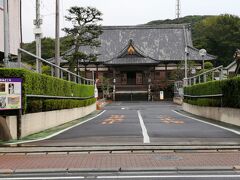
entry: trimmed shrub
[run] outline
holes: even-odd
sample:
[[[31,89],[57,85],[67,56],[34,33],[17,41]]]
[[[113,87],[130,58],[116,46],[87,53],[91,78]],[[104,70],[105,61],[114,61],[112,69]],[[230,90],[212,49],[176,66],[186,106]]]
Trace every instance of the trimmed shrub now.
[[[221,106],[225,107],[240,108],[240,77],[236,77],[230,79],[219,81],[215,81],[204,83],[198,84],[184,88],[184,94],[189,95],[195,96],[202,95],[210,95],[223,94],[222,98],[213,97],[209,98],[197,98],[185,97],[184,102],[195,105],[204,106],[210,106],[221,107]]]
[[[224,86],[222,86],[222,91],[224,95],[223,98],[223,106],[226,107],[231,107],[240,108],[240,77],[236,77],[225,81]]]
[[[79,100],[63,99],[65,100],[54,99],[48,100],[44,99],[26,98],[26,94],[37,95],[62,96],[69,97],[82,97],[86,98],[87,97],[91,98],[94,94],[94,85],[82,85],[46,75],[40,74],[23,69],[0,68],[0,77],[8,78],[12,78],[14,77],[23,79],[22,91],[23,107],[24,113],[29,112],[36,112],[60,109],[64,109],[70,107],[81,107],[85,105],[83,104],[88,104],[89,100]],[[65,103],[68,105],[60,105]],[[89,101],[93,103],[93,100]]]

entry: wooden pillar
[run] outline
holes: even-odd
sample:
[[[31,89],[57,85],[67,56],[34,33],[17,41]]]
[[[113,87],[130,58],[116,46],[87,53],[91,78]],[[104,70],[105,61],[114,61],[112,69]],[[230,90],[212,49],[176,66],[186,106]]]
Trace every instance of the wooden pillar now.
[[[96,77],[94,78],[98,79],[98,64],[96,64]]]
[[[168,80],[167,67],[168,67],[166,62],[165,67],[165,79]]]
[[[84,69],[85,67],[84,73],[84,77],[87,78],[86,75],[87,68],[87,64],[84,64]]]
[[[113,69],[113,101],[115,101],[116,97],[115,98],[116,90],[116,71],[114,67]]]
[[[167,71],[168,73],[167,69],[168,65],[166,62],[165,67],[165,81],[166,79],[165,83],[166,81],[165,87],[169,86],[168,85],[168,75]]]

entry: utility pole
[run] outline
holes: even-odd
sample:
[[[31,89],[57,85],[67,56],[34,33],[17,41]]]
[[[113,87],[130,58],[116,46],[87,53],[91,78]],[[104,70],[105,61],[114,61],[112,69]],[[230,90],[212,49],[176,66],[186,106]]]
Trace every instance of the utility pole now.
[[[179,21],[181,9],[180,4],[180,0],[176,0],[176,17]]]
[[[36,19],[34,21],[35,28],[34,31],[36,43],[36,55],[37,57],[41,57],[41,38],[42,34],[41,29],[42,19],[40,17],[40,0],[36,0]],[[40,60],[36,59],[36,71],[39,73],[41,73],[41,68],[42,64]]]
[[[60,47],[59,32],[60,25],[59,24],[59,0],[56,0],[56,17],[55,32],[55,64],[58,66],[60,66]],[[55,76],[58,77],[59,77],[60,73],[58,68],[55,68]]]
[[[5,0],[3,1],[4,5],[3,3],[4,9],[4,63],[5,67],[8,67],[9,59],[9,21],[8,6],[8,0]]]

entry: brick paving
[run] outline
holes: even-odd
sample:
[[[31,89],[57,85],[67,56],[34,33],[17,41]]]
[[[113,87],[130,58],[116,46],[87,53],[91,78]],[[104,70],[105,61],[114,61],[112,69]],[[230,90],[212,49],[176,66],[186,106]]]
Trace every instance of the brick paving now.
[[[16,154],[10,155],[11,154],[0,155],[0,169],[9,169],[13,170],[20,169],[49,169],[47,168],[55,169],[53,168],[60,169],[62,168],[67,169],[75,168],[82,169],[109,169],[113,168],[132,169],[136,168],[137,169],[151,169],[171,167],[173,168],[196,167],[204,167],[202,168],[211,167],[240,167],[240,152],[234,152],[228,153],[224,152],[206,153],[186,153],[180,152],[182,153],[131,153],[113,154],[103,153],[81,154],[51,154],[43,155],[39,154],[17,155]]]

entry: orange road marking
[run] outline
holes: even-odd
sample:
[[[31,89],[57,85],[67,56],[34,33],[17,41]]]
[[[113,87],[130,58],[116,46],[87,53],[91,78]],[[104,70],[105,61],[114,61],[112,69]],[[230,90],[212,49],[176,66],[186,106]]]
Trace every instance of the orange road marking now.
[[[110,124],[118,123],[122,121],[123,120],[125,116],[123,115],[111,115],[110,117],[104,120],[101,124],[105,125]]]
[[[161,117],[160,120],[162,123],[171,124],[176,124],[180,125],[185,123],[185,122],[175,118],[171,117]]]

